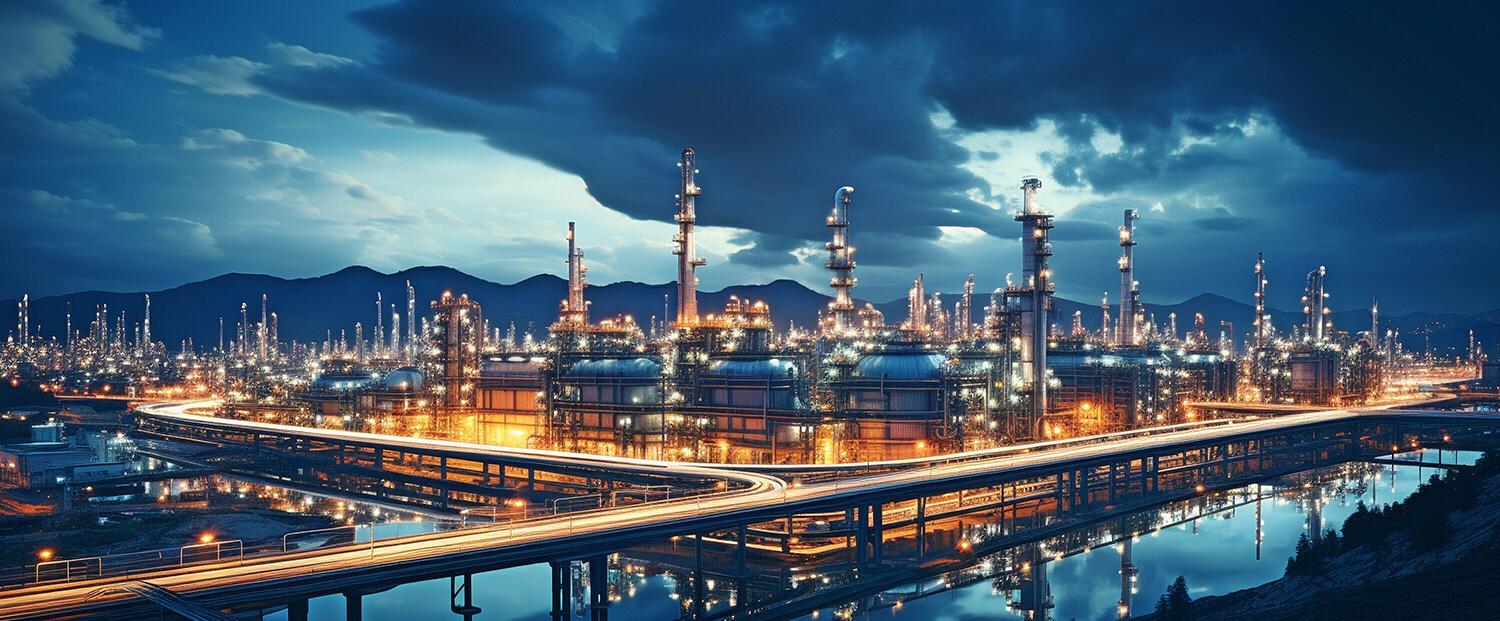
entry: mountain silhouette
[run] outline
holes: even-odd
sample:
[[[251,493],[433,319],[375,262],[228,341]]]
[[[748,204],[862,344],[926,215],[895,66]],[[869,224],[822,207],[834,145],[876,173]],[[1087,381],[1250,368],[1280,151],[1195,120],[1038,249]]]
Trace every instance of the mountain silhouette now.
[[[360,265],[321,276],[295,279],[253,274],[231,273],[159,291],[131,293],[88,291],[33,299],[30,305],[32,330],[62,340],[68,304],[72,309],[74,331],[86,332],[96,306],[108,304],[112,331],[119,311],[124,310],[131,327],[144,317],[144,293],[152,295],[152,336],[174,348],[189,337],[200,350],[217,345],[219,317],[223,317],[226,342],[234,337],[241,302],[246,303],[251,324],[259,320],[261,293],[267,294],[269,311],[277,313],[282,340],[321,341],[330,329],[336,338],[342,328],[352,337],[354,322],[362,322],[367,339],[373,337],[376,318],[375,299],[378,291],[383,297],[382,321],[389,333],[391,304],[406,322],[406,281],[410,281],[416,292],[419,317],[429,314],[429,304],[444,292],[465,293],[481,304],[484,317],[503,332],[512,321],[522,333],[529,329],[540,338],[557,314],[559,301],[566,295],[566,280],[544,273],[510,284],[491,282],[445,266],[422,266],[387,274]],[[1500,313],[1499,309],[1470,315],[1417,312],[1382,319],[1382,328],[1399,327],[1408,350],[1422,352],[1429,334],[1435,351],[1449,356],[1465,351],[1470,328],[1483,343],[1500,343]],[[764,284],[732,286],[698,293],[701,313],[717,312],[731,296],[769,302],[777,326],[811,326],[832,297],[784,278]],[[643,326],[676,307],[675,283],[622,282],[589,286],[586,293],[594,319],[627,313]],[[1176,304],[1145,304],[1162,326],[1175,311],[1179,335],[1192,329],[1194,313],[1203,313],[1209,334],[1218,336],[1221,320],[1233,322],[1239,343],[1248,331],[1253,312],[1251,305],[1215,294],[1202,294]],[[1057,298],[1057,325],[1067,331],[1074,311],[1080,311],[1085,328],[1097,330],[1101,313],[1098,304]],[[1348,309],[1332,314],[1336,327],[1353,332],[1368,331],[1369,309]],[[905,319],[907,301],[903,298],[875,303],[891,324]],[[1270,310],[1277,328],[1284,331],[1301,322],[1301,312]],[[976,292],[973,304],[974,321],[980,321],[990,295]],[[942,298],[949,311],[961,295],[944,291]],[[18,300],[0,302],[13,309]],[[1118,306],[1112,306],[1112,315],[1117,318]]]

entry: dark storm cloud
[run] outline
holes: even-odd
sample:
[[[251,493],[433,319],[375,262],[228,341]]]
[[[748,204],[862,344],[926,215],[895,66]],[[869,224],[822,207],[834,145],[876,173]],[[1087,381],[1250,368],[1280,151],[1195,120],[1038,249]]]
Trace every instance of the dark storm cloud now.
[[[732,260],[767,267],[791,263],[789,240],[817,241],[825,235],[820,216],[837,184],[854,184],[861,230],[920,242],[936,238],[934,225],[972,226],[1002,238],[1013,237],[1011,219],[970,199],[972,191],[987,199],[990,185],[957,166],[971,157],[930,122],[932,113],[946,109],[962,130],[1019,129],[1050,117],[1069,148],[1045,156],[1058,183],[1108,195],[1156,182],[1164,195],[1226,171],[1272,170],[1279,162],[1218,145],[1182,144],[1184,138],[1233,141],[1253,113],[1272,120],[1288,138],[1349,170],[1448,175],[1494,167],[1495,122],[1488,105],[1496,56],[1485,38],[1496,12],[1491,4],[1456,7],[1413,24],[1408,7],[1378,4],[1308,7],[1300,3],[1236,4],[897,4],[864,11],[822,3],[693,3],[668,1],[606,23],[611,46],[577,36],[534,5],[479,2],[400,2],[355,13],[353,19],[381,39],[377,60],[367,66],[341,66],[263,76],[260,83],[288,98],[484,135],[493,145],[581,175],[600,202],[636,217],[667,221],[671,213],[671,161],[679,144],[697,147],[705,190],[701,221],[758,231],[767,236]],[[1235,232],[1285,213],[1236,205],[1234,213],[1172,214],[1202,231]],[[1115,215],[1057,232],[1060,240],[1112,239]],[[1124,145],[1115,154],[1098,153],[1089,143],[1098,130],[1117,134]],[[1337,213],[1347,201],[1328,193],[1326,209]],[[1476,202],[1459,200],[1444,209],[1473,210]]]
[[[1108,283],[1122,208],[1139,210],[1140,262],[1149,297],[1244,292],[1224,277],[1224,262],[1265,249],[1288,274],[1325,262],[1354,297],[1382,287],[1422,283],[1424,302],[1500,303],[1495,291],[1476,292],[1465,279],[1500,277],[1483,235],[1499,224],[1489,180],[1500,161],[1493,104],[1500,61],[1494,42],[1500,3],[1455,3],[1422,9],[1390,2],[1306,3],[889,2],[869,5],[798,1],[541,3],[430,0],[394,2],[349,16],[374,42],[352,53],[319,40],[257,42],[250,60],[229,49],[187,49],[145,71],[175,90],[187,85],[242,101],[263,94],[395,125],[476,134],[494,147],[580,176],[601,204],[634,217],[671,222],[678,149],[692,144],[700,155],[700,223],[746,230],[728,263],[770,271],[820,265],[825,215],[838,185],[855,185],[854,237],[866,275],[954,264],[957,271],[1009,271],[1014,254],[989,237],[958,251],[972,228],[1009,242],[1016,237],[1014,183],[970,172],[1007,159],[1026,132],[1048,127],[1055,136],[1038,156],[1053,182],[1046,189],[1084,201],[1059,217],[1057,265],[1087,289]],[[172,201],[90,193],[87,173],[73,186],[31,184],[37,162],[74,162],[82,149],[98,154],[132,144],[132,134],[93,119],[39,111],[25,93],[70,66],[75,38],[135,51],[175,32],[133,25],[118,8],[79,2],[106,20],[59,18],[38,33],[64,33],[65,41],[19,52],[11,73],[0,70],[0,152],[28,166],[0,169],[0,184],[16,204],[34,188],[156,218],[192,216],[204,199],[168,181],[192,174],[194,162],[157,166]],[[323,167],[279,165],[243,172],[244,176],[293,176],[285,184],[326,186],[376,212],[362,222],[406,223],[427,212],[352,179],[325,179]],[[215,221],[212,233],[231,260],[253,231],[234,222]],[[232,149],[274,149],[257,157],[298,155],[255,132]],[[1006,134],[969,151],[967,139],[988,133]],[[1442,244],[1441,252],[1394,252],[1390,249]],[[97,169],[131,171],[142,164],[112,166],[99,154]],[[35,29],[25,20],[7,20],[1,31]],[[226,147],[192,158],[239,156]]]
[[[971,190],[987,195],[988,184],[958,167],[969,154],[938,135],[929,118],[938,106],[913,87],[929,73],[932,43],[923,35],[865,40],[838,36],[838,16],[819,7],[663,4],[625,27],[612,51],[572,41],[529,7],[447,2],[396,4],[356,13],[355,20],[383,38],[379,61],[368,67],[342,67],[262,76],[260,84],[284,96],[334,108],[398,115],[420,124],[478,132],[497,146],[581,175],[602,203],[641,219],[670,220],[676,152],[684,144],[697,148],[705,195],[700,205],[702,221],[806,240],[824,237],[823,217],[839,184],[857,186],[856,211],[874,214],[862,226],[932,238],[937,225],[969,226],[1008,235],[1009,220],[968,197]],[[740,256],[763,263],[781,253],[779,248]],[[692,14],[693,28],[680,27],[685,13]]]

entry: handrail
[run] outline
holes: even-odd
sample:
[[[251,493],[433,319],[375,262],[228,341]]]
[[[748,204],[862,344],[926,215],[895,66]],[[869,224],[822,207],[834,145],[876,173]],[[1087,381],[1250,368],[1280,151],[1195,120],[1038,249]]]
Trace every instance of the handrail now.
[[[183,565],[187,563],[186,558],[188,550],[213,547],[215,555],[214,561],[219,561],[223,560],[223,547],[232,544],[237,546],[239,559],[243,561],[244,546],[242,540],[236,539],[234,540],[216,541],[185,545],[179,548],[179,553],[178,564]]]
[[[93,556],[74,559],[67,559],[48,561],[38,563],[35,568],[35,581],[39,583],[42,582],[41,575],[44,567],[59,565],[63,567],[65,577],[61,580],[68,582],[72,580],[72,568],[75,563],[83,563],[86,572],[88,562],[94,560],[101,576],[103,573],[102,567],[103,563],[102,557],[98,556]]]

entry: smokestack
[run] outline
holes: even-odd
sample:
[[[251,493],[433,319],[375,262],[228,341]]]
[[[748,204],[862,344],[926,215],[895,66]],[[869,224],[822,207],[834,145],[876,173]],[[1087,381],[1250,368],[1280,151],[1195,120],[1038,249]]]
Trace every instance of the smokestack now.
[[[1107,290],[1103,295],[1101,305],[1102,314],[1100,336],[1105,343],[1111,341],[1111,310]]]
[[[697,284],[696,269],[706,264],[706,259],[697,258],[694,237],[694,228],[696,217],[696,198],[701,195],[701,188],[696,184],[695,175],[699,172],[696,167],[694,150],[690,147],[683,149],[680,163],[681,173],[681,186],[678,196],[678,211],[676,218],[679,224],[679,231],[674,237],[675,247],[673,251],[678,257],[678,302],[677,323],[686,326],[696,325],[698,321],[696,290]]]
[[[1325,288],[1326,266],[1322,266],[1309,273],[1307,279],[1307,286],[1302,300],[1304,304],[1305,322],[1304,326],[1308,338],[1315,343],[1322,343],[1326,338],[1330,327],[1327,315],[1332,314],[1327,306],[1326,301],[1329,296]]]
[[[384,345],[384,325],[383,314],[384,310],[383,295],[378,290],[375,302],[376,314],[376,319],[375,330],[372,341],[372,352],[376,357],[380,357],[380,352]]]
[[[1116,344],[1129,347],[1138,343],[1136,315],[1138,310],[1135,306],[1138,294],[1133,274],[1133,249],[1136,244],[1134,237],[1134,222],[1138,217],[1137,211],[1130,209],[1124,210],[1123,223],[1119,230],[1119,237],[1122,254],[1118,261],[1118,266],[1121,276],[1120,319],[1117,323],[1119,332]]]
[[[1024,290],[1026,294],[1021,300],[1021,329],[1023,336],[1023,379],[1030,382],[1032,389],[1031,423],[1034,435],[1042,437],[1047,406],[1047,347],[1049,323],[1048,318],[1053,288],[1048,260],[1052,253],[1048,235],[1053,226],[1050,215],[1042,211],[1036,200],[1036,194],[1041,185],[1039,178],[1027,177],[1022,180],[1023,200],[1023,212],[1015,218],[1022,223],[1023,231],[1022,249]]]
[[[853,186],[843,186],[836,191],[832,210],[827,220],[827,225],[832,231],[832,240],[826,245],[830,255],[826,267],[832,271],[831,286],[834,291],[834,299],[829,305],[829,314],[833,334],[841,334],[855,324],[855,312],[850,290],[858,282],[852,275],[855,265],[853,258],[854,248],[849,245],[848,228],[848,210],[852,202]]]
[[[586,274],[587,269],[583,262],[583,252],[577,248],[575,236],[575,222],[569,222],[567,238],[568,244],[568,255],[566,260],[568,267],[568,294],[562,305],[559,322],[566,325],[583,326],[588,323],[587,303],[585,299]]]
[[[390,304],[391,319],[391,323],[389,348],[392,356],[400,358],[401,354],[401,317],[395,304]]]
[[[418,319],[416,313],[416,298],[415,291],[409,280],[406,282],[407,304],[407,322],[408,330],[406,348],[406,358],[408,362],[415,360],[417,356],[418,340],[417,335]]]
[[[1270,325],[1269,318],[1266,313],[1265,298],[1267,281],[1264,271],[1265,263],[1263,253],[1257,253],[1257,260],[1254,266],[1255,282],[1254,304],[1255,308],[1255,314],[1252,325],[1253,329],[1254,345],[1256,350],[1263,349],[1269,336]]]
[[[149,348],[152,341],[151,330],[151,299],[149,294],[145,294],[145,309],[142,338],[145,347]]]
[[[261,315],[261,319],[257,333],[258,339],[258,355],[260,359],[264,360],[267,356],[266,327],[268,323],[268,296],[264,292],[262,296]]]
[[[971,272],[965,281],[964,292],[961,298],[957,315],[956,324],[959,338],[966,338],[972,337],[972,301],[974,285],[974,276]]]
[[[241,308],[241,317],[240,324],[238,328],[237,347],[240,354],[244,354],[248,352],[248,342],[249,330],[247,308],[247,303],[242,301]]]

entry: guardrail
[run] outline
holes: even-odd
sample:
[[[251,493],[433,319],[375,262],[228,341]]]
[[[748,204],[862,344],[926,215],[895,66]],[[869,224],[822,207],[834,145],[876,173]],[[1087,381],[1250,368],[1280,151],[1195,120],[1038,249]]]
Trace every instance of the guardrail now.
[[[408,522],[352,524],[290,532],[277,539],[248,544],[240,539],[189,544],[175,548],[47,561],[24,567],[24,573],[0,575],[0,590],[45,584],[63,583],[102,578],[126,579],[148,572],[201,564],[230,561],[239,563],[276,557],[349,550],[367,546],[371,557],[377,556],[378,547],[445,532],[492,530],[510,538],[517,530],[548,520],[566,517],[567,521],[552,532],[574,534],[577,520],[611,510],[599,494],[588,496],[593,504],[579,507],[577,503],[555,502],[550,506],[521,508],[519,517],[502,518],[500,506],[477,507],[461,511],[458,519],[435,520],[427,532],[380,537],[377,531],[382,527],[398,527]],[[703,514],[702,502],[737,492],[721,490],[672,497],[673,489],[652,486],[639,491],[661,498],[647,502],[664,508],[693,502],[692,515]],[[295,545],[297,540],[321,533],[336,533],[351,530],[348,541],[305,547]],[[475,515],[489,517],[488,521],[470,520]],[[359,535],[361,529],[369,533],[368,539]]]
[[[861,475],[876,474],[914,468],[930,468],[942,465],[982,460],[1011,455],[1097,444],[1125,439],[1144,437],[1201,428],[1232,425],[1237,419],[1211,419],[1198,421],[1070,438],[996,447],[929,457],[908,458],[895,460],[830,464],[743,465],[731,464],[694,464],[709,467],[716,467],[778,476],[793,484],[803,484]]]

